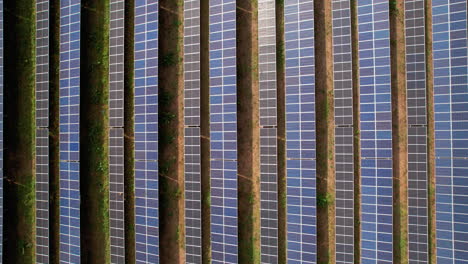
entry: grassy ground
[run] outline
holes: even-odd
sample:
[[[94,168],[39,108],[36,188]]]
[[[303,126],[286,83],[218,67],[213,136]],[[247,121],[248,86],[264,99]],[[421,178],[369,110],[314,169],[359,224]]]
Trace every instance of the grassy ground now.
[[[159,8],[159,74],[159,143],[159,172],[160,226],[160,258],[162,263],[185,263],[185,236],[184,219],[185,215],[184,190],[184,112],[183,51],[183,0],[161,0]]]
[[[277,89],[277,158],[278,162],[277,166],[278,174],[278,264],[287,264],[287,223],[286,193],[287,189],[286,180],[286,119],[285,80],[285,58],[284,35],[284,0],[276,0],[276,53]]]
[[[80,178],[81,212],[81,259],[86,263],[97,263],[101,264],[110,263],[109,201],[109,100],[109,0],[96,1],[92,0],[83,0],[81,8],[82,13],[81,28],[81,46],[80,111]]]
[[[354,130],[353,145],[354,177],[354,212],[360,212],[361,208],[361,158],[360,129],[360,100],[359,77],[359,56],[358,35],[357,0],[350,0],[351,16],[351,29],[352,61],[353,91],[353,128]],[[359,264],[361,260],[361,214],[354,214],[354,263]]]
[[[435,144],[434,140],[435,136],[434,113],[434,101],[433,80],[432,29],[432,1],[426,0],[425,3],[425,25],[426,65],[426,96],[427,118],[427,152],[428,200],[428,259],[430,264],[434,264],[437,263],[436,240],[436,197],[435,191],[436,187],[435,168]]]
[[[4,4],[4,104],[4,202],[4,236],[3,263],[35,263],[36,221],[35,184],[36,180],[35,159],[35,142],[36,136],[35,117],[36,37],[36,4],[34,0],[4,1]]]
[[[50,22],[49,41],[49,196],[49,260],[51,264],[59,264],[60,238],[60,152],[59,129],[60,100],[59,95],[60,84],[59,82],[60,60],[60,0],[51,0],[50,3],[49,24]]]
[[[135,174],[134,170],[135,166],[134,139],[134,24],[135,0],[125,0],[125,29],[124,58],[124,189],[125,239],[125,263],[132,264],[136,262],[135,249],[135,191],[134,187],[135,181]]]
[[[211,263],[211,233],[210,208],[211,204],[210,187],[210,131],[209,82],[209,4],[210,0],[200,0],[200,39],[201,43],[200,52],[200,75],[201,80],[200,95],[200,118],[201,148],[201,183],[202,205],[202,263],[205,264]]]
[[[334,101],[333,78],[333,68],[332,23],[331,2],[326,0],[314,0],[315,26],[315,61],[316,65],[315,69],[316,77],[316,110],[317,160],[316,164],[317,172],[317,263],[335,263],[335,197],[335,148]]]
[[[392,126],[393,184],[393,259],[394,263],[408,263],[408,209],[407,180],[408,180],[407,129],[407,107],[406,84],[406,57],[404,11],[404,1],[393,1],[389,1],[390,9],[390,39],[391,63],[392,119],[393,128]]]
[[[238,124],[237,128],[238,150],[238,219],[239,227],[238,231],[239,239],[239,263],[260,263],[260,139],[259,106],[258,61],[258,4],[256,0],[238,0],[237,5],[237,99],[239,103],[237,105],[237,120]]]

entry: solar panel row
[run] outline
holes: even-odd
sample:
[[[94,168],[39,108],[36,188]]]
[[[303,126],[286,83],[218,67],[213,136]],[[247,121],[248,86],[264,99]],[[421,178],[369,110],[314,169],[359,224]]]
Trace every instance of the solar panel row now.
[[[202,263],[202,246],[201,225],[202,221],[201,204],[201,169],[200,116],[200,56],[200,0],[184,0],[184,87],[185,97],[184,101],[185,113],[185,230],[186,263]]]
[[[258,3],[258,38],[259,52],[258,57],[260,104],[260,191],[261,243],[261,263],[278,263],[278,199],[277,176],[277,141],[276,115],[277,111],[276,104],[277,93],[276,80],[276,9],[274,0],[260,0]]]
[[[135,204],[136,259],[136,263],[159,263],[159,246],[158,185],[158,0],[142,0],[135,2],[135,54],[135,99],[134,104],[135,118]]]
[[[288,262],[295,263],[315,263],[316,259],[316,175],[315,112],[315,80],[314,27],[314,5],[313,0],[286,0],[284,5],[285,25],[286,109],[287,187],[287,254]]]
[[[468,258],[468,223],[467,219],[468,201],[468,164],[468,147],[466,143],[468,138],[468,129],[466,125],[468,120],[468,70],[467,15],[467,3],[463,0],[433,0],[432,5],[432,24],[434,80],[435,140],[436,164],[436,225],[437,247],[437,262],[442,263],[464,263]]]
[[[80,84],[80,13],[81,5],[80,0],[60,1],[60,4],[60,75],[60,183],[60,261],[67,263],[76,263],[80,262],[80,205],[79,182],[79,112]]]
[[[48,99],[49,95],[48,87],[49,83],[49,0],[37,0],[36,3],[36,95],[36,188],[36,263],[49,263],[49,183],[48,168],[49,164],[48,153],[49,140],[48,121],[48,107],[49,103]]]
[[[335,198],[336,204],[336,263],[352,263],[354,259],[354,189],[353,138],[354,134],[353,123],[353,91],[352,68],[351,39],[351,13],[349,0],[333,0],[332,6],[333,42],[334,84],[335,116],[335,157],[336,179],[336,194]]]
[[[124,153],[123,148],[124,134],[123,129],[124,123],[123,119],[124,91],[124,28],[125,6],[124,0],[110,0],[110,49],[109,54],[110,58],[109,81],[109,112],[110,132],[109,151],[110,185],[110,231],[111,263],[124,263],[125,259],[124,215]]]
[[[237,203],[237,118],[236,113],[237,109],[236,78],[236,0],[211,0],[209,10],[209,58],[210,80],[210,107],[211,169],[211,237],[212,263],[237,263],[238,242]]]
[[[408,233],[409,259],[411,263],[428,263],[428,201],[427,146],[426,142],[427,138],[426,85],[425,38],[425,13],[423,0],[412,0],[405,3],[406,63],[408,122]]]
[[[362,217],[361,228],[362,236],[361,263],[392,263],[393,258],[392,249],[393,245],[392,228],[392,124],[390,78],[390,59],[389,2],[384,0],[364,0],[358,2],[358,17],[360,84],[360,98],[361,154],[362,158],[361,175],[361,189]]]

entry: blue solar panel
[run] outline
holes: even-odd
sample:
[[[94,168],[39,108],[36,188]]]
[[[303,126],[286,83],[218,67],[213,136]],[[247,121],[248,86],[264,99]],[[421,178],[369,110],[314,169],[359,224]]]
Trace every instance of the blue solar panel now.
[[[237,208],[237,136],[236,61],[236,0],[210,0],[209,38],[210,42],[209,53],[210,81],[210,111],[211,161],[211,231],[212,263],[237,263],[238,241]]]
[[[124,30],[125,4],[124,0],[110,0],[110,45],[109,76],[110,80],[109,103],[109,122],[110,126],[109,155],[110,160],[109,164],[110,172],[110,231],[111,263],[123,263],[125,259],[124,215],[124,153],[123,149],[124,139],[124,133],[123,128],[124,122],[123,117],[124,95]]]
[[[80,260],[80,236],[79,169],[79,125],[80,61],[80,0],[72,0],[68,1],[61,1],[60,6],[61,17],[60,26],[60,141],[60,228],[61,232],[60,237],[60,261],[67,263],[78,263]]]
[[[336,194],[335,198],[336,204],[336,263],[352,263],[354,260],[354,192],[353,139],[354,134],[353,127],[353,92],[352,69],[351,38],[351,13],[349,0],[332,0],[333,45],[334,83],[335,117],[335,157],[336,179]]]
[[[136,252],[136,263],[159,263],[159,229],[158,204],[158,104],[158,0],[140,0],[135,3],[135,204]]]
[[[409,261],[412,263],[428,263],[428,205],[427,156],[426,95],[425,30],[424,0],[406,0],[405,5],[406,59],[407,93],[408,127],[408,233]]]
[[[276,57],[276,23],[275,0],[260,0],[258,3],[258,32],[259,64],[260,120],[260,196],[261,258],[261,263],[278,263],[278,201],[277,178],[277,134],[276,117],[277,113]]]
[[[36,7],[37,12],[36,17],[36,129],[36,222],[36,263],[49,263],[49,184],[48,169],[49,165],[48,152],[48,136],[49,138],[48,124],[49,66],[49,0],[36,0]]]
[[[80,204],[79,181],[79,162],[71,162],[61,161],[60,164],[60,263],[80,263]]]
[[[361,154],[362,160],[361,173],[362,231],[362,242],[361,263],[392,263],[392,178],[392,129],[390,63],[389,2],[385,0],[363,0],[358,2],[358,13],[360,84],[360,98]]]
[[[202,247],[201,226],[202,222],[201,203],[201,173],[200,156],[201,152],[200,141],[200,128],[196,127],[186,127],[185,130],[185,224],[186,236],[185,240],[186,256],[186,263],[191,263],[196,264],[202,262]]]
[[[202,243],[201,226],[202,222],[201,203],[201,172],[200,119],[200,17],[200,0],[184,0],[184,87],[185,135],[185,235],[186,263],[202,263]]]
[[[0,259],[3,255],[3,116],[4,118],[3,111],[3,83],[4,79],[3,74],[3,49],[4,45],[3,40],[3,0],[0,0]]]
[[[315,83],[314,40],[314,16],[313,12],[314,6],[313,0],[286,0],[284,8],[285,15],[286,89],[286,113],[287,177],[287,251],[288,263],[315,263],[316,259],[316,165],[315,120]]]
[[[468,70],[467,17],[467,5],[465,0],[434,0],[432,4],[433,24],[433,49],[434,83],[435,133],[436,171],[436,215],[437,257],[438,263],[464,263],[468,258],[468,220],[467,216],[468,202],[466,194],[468,190],[468,167],[467,163],[468,153],[468,129],[466,125],[468,120]]]

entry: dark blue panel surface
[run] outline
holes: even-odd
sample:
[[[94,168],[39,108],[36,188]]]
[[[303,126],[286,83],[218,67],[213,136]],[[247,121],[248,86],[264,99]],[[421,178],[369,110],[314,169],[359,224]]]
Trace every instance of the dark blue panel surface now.
[[[354,262],[354,180],[353,139],[354,135],[353,122],[353,92],[352,69],[351,38],[351,13],[349,0],[333,0],[332,5],[333,43],[334,85],[335,114],[334,118],[335,122],[335,149],[336,193],[335,197],[336,205],[336,263],[342,264]]]
[[[71,0],[67,1],[61,1],[60,6],[60,87],[60,197],[60,261],[64,263],[80,263],[80,217],[79,174],[79,122],[80,72],[80,11],[81,5],[80,0]]]
[[[425,0],[406,0],[405,5],[406,59],[407,95],[408,133],[408,231],[409,261],[412,263],[428,263],[428,227],[427,156],[426,93],[425,30]]]
[[[392,145],[391,107],[390,52],[389,2],[385,0],[359,0],[358,5],[358,38],[359,42],[360,92],[361,160],[361,175],[362,183],[361,187],[362,219],[362,236],[361,263],[365,264],[376,263],[392,263],[393,258],[392,253]]]
[[[260,0],[258,3],[258,56],[260,103],[260,183],[261,251],[261,263],[278,263],[278,216],[277,163],[277,124],[276,120],[277,112],[276,55],[276,17],[275,0]]]
[[[202,220],[201,205],[201,180],[200,117],[200,15],[200,0],[184,0],[184,87],[185,135],[185,235],[186,263],[192,263],[194,264],[202,262],[202,248],[201,225]]]
[[[110,196],[110,229],[111,263],[121,263],[125,262],[124,221],[124,153],[123,149],[124,137],[123,125],[124,125],[123,115],[124,95],[124,32],[125,3],[124,0],[110,0],[110,28],[109,77],[110,81],[109,86],[109,126],[110,124],[109,140]]]
[[[159,263],[159,230],[158,205],[158,87],[158,0],[138,0],[135,5],[135,199],[136,263]]]
[[[287,164],[287,253],[288,263],[315,263],[316,259],[316,206],[315,129],[315,74],[314,51],[314,27],[313,0],[286,0],[285,5],[285,30],[286,94],[286,124]]]
[[[36,263],[49,263],[49,176],[48,169],[49,165],[48,140],[49,134],[48,130],[49,80],[49,0],[37,0],[36,3],[36,95],[36,188]]]
[[[438,0],[433,2],[433,45],[435,131],[436,173],[436,198],[437,258],[439,263],[464,263],[467,259],[468,233],[468,220],[467,216],[468,202],[466,194],[468,190],[468,166],[466,161],[468,157],[468,129],[466,125],[468,121],[468,60],[467,55],[468,51],[467,36],[467,5],[465,0]]]
[[[238,244],[237,205],[237,120],[236,113],[237,109],[236,82],[236,0],[210,0],[209,19],[209,37],[210,41],[209,54],[210,80],[210,105],[211,165],[211,229],[212,263],[237,263]]]

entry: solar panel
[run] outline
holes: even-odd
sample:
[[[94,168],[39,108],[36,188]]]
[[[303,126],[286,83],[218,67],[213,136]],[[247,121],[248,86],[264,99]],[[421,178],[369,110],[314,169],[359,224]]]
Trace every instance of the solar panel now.
[[[408,127],[408,231],[409,261],[416,263],[428,263],[428,206],[427,155],[426,98],[425,43],[425,29],[424,0],[406,0],[405,5],[406,60]]]
[[[49,161],[48,157],[49,151],[48,145],[49,141],[49,133],[48,129],[40,128],[36,130],[36,263],[49,263],[49,190],[48,192],[49,182],[48,176],[49,170]]]
[[[276,104],[277,91],[276,86],[276,29],[275,0],[260,0],[258,3],[258,33],[259,57],[258,61],[259,65],[260,117],[260,185],[261,249],[261,263],[278,263],[278,201],[277,178],[277,161],[276,156],[277,152]]]
[[[432,2],[434,85],[436,175],[436,226],[437,248],[437,262],[442,263],[464,263],[468,257],[468,222],[467,218],[468,202],[466,194],[468,190],[468,148],[466,144],[468,137],[468,129],[466,125],[468,120],[468,79],[467,8],[466,0],[438,0]]]
[[[184,101],[185,121],[185,230],[186,263],[202,263],[202,257],[201,218],[201,172],[200,119],[200,0],[184,0],[184,89],[185,97]]]
[[[184,0],[184,77],[185,75],[184,83],[185,103],[184,107],[185,115],[185,126],[200,126],[200,1],[196,0]]]
[[[124,121],[123,122],[124,88],[124,28],[125,4],[124,0],[111,0],[110,3],[110,95],[109,93],[110,114],[109,118],[111,127],[123,127]]]
[[[36,7],[37,12],[36,15],[36,127],[48,127],[48,95],[49,75],[48,71],[49,63],[49,0],[37,0]]]
[[[125,257],[124,223],[124,155],[123,157],[124,149],[124,133],[123,128],[110,128],[110,142],[109,146],[110,166],[110,219],[111,263],[124,263]]]
[[[352,69],[351,38],[351,13],[349,0],[333,0],[332,5],[333,43],[334,87],[335,113],[335,157],[336,179],[336,193],[335,197],[336,207],[336,263],[352,263],[354,259],[354,189],[353,138],[354,134],[353,127],[353,92]]]
[[[109,111],[110,133],[109,149],[110,161],[109,165],[110,169],[110,236],[111,258],[111,263],[123,263],[125,259],[124,217],[124,170],[123,163],[124,155],[123,151],[124,137],[123,127],[124,123],[123,116],[124,94],[124,30],[125,4],[124,0],[110,0],[110,7],[110,72]]]
[[[60,8],[61,18],[60,25],[60,89],[60,198],[60,261],[68,263],[80,263],[80,206],[79,183],[79,124],[80,68],[80,11],[81,7],[80,0],[71,0],[69,1],[60,1]]]
[[[135,214],[136,248],[136,263],[159,263],[159,237],[158,196],[158,75],[158,0],[142,0],[135,3],[135,104]]]
[[[3,122],[4,118],[3,111],[3,84],[4,80],[3,73],[3,49],[4,45],[3,40],[4,40],[3,35],[3,0],[0,0],[0,179],[1,177],[0,184],[0,257],[4,256],[3,255],[3,146]]]
[[[277,128],[260,128],[260,151],[261,173],[261,202],[260,206],[261,212],[261,263],[278,263],[278,202],[277,179]]]
[[[48,126],[48,108],[49,62],[49,0],[37,0],[36,3],[36,99],[36,259],[37,263],[49,263],[49,188],[48,167],[49,163],[48,154],[48,139],[49,135]]]
[[[392,251],[393,246],[392,227],[392,133],[390,59],[389,2],[384,0],[363,0],[358,2],[358,13],[360,84],[360,97],[361,155],[362,159],[361,172],[361,194],[362,211],[361,234],[362,240],[361,263],[392,263],[393,258]]]
[[[237,263],[238,244],[237,201],[237,131],[236,54],[236,0],[211,0],[209,11],[209,38],[210,42],[209,51],[210,83],[210,112],[211,166],[210,170],[211,180],[211,237],[212,263]]]
[[[286,0],[284,8],[285,23],[286,103],[286,119],[287,195],[287,254],[288,262],[295,263],[316,263],[316,165],[315,120],[315,83],[314,20],[314,5],[313,0]]]
[[[201,152],[200,141],[200,128],[196,127],[187,127],[185,130],[185,221],[186,237],[185,241],[186,253],[186,263],[202,263],[201,232],[201,175],[200,156]]]

